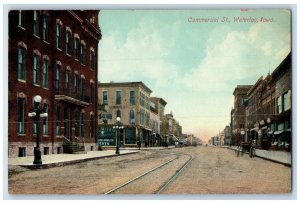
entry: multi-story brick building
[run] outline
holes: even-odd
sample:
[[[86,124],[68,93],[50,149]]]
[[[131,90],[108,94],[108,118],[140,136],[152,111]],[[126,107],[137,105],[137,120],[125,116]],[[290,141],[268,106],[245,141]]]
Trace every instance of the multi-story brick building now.
[[[84,142],[86,151],[94,149],[95,145],[97,117],[95,117],[97,110],[97,69],[98,44],[101,37],[101,32],[98,23],[99,10],[78,11],[48,10],[16,10],[9,12],[9,82],[8,86],[9,118],[8,134],[9,150],[9,157],[33,155],[37,131],[36,126],[28,115],[33,107],[33,97],[39,94],[42,98],[42,104],[44,111],[48,112],[48,117],[41,122],[40,146],[43,154],[54,154],[64,152],[63,144],[67,142]]]
[[[116,147],[116,135],[113,130],[113,126],[116,122],[116,118],[120,117],[124,128],[121,132],[120,140],[121,142],[121,146],[136,146],[138,138],[141,142],[142,146],[148,147],[152,141],[150,121],[150,94],[153,92],[142,82],[123,82],[119,83],[98,83],[98,97],[100,106],[107,106],[106,111],[100,111],[99,114],[105,114],[110,113],[112,117],[103,124],[100,120],[98,126],[99,130],[98,141],[98,145],[109,147]]]
[[[279,149],[285,149],[290,150],[291,146],[292,138],[291,130],[292,108],[292,83],[291,60],[291,52],[276,69],[272,72],[272,78],[275,84],[275,119],[276,125],[275,123],[274,130],[275,130],[274,135],[275,143],[277,143]]]
[[[232,140],[236,143],[233,145],[238,145],[239,143],[243,141],[245,134],[245,106],[244,104],[247,100],[247,93],[252,86],[253,85],[238,85],[235,89],[233,93],[234,97],[234,107],[232,113],[232,127],[233,135],[234,139]]]
[[[159,131],[158,133],[161,138],[162,136],[162,140],[165,141],[166,141],[166,138],[164,138],[164,135],[162,131],[164,129],[163,124],[165,107],[167,104],[167,103],[163,98],[155,97],[151,97],[150,99],[155,105],[157,113],[159,117],[160,123]]]

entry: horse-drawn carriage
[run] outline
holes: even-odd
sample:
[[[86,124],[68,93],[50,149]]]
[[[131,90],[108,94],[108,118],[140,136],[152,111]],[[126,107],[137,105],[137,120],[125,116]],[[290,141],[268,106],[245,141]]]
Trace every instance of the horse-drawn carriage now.
[[[255,145],[255,140],[250,141],[252,142],[241,142],[240,147],[239,145],[236,151],[238,158],[241,154],[242,157],[244,154],[244,153],[248,153],[251,159],[254,155],[255,157],[255,148],[254,143]]]

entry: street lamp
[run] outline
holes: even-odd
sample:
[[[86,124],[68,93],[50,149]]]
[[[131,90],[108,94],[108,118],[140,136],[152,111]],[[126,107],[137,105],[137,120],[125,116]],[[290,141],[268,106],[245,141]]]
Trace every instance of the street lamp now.
[[[42,97],[38,95],[37,94],[34,98],[34,107],[32,112],[27,115],[32,118],[33,118],[33,120],[36,125],[36,147],[34,150],[34,159],[33,164],[37,165],[41,165],[42,164],[40,147],[39,144],[39,119],[41,118],[45,118],[49,115],[45,112],[45,114],[42,109],[41,107],[40,109],[40,104],[42,100]]]
[[[116,146],[116,153],[114,154],[120,154],[119,148],[120,146],[120,129],[123,129],[122,123],[119,121],[121,120],[120,117],[117,117],[116,120],[116,122],[114,126],[112,127],[117,131]]]

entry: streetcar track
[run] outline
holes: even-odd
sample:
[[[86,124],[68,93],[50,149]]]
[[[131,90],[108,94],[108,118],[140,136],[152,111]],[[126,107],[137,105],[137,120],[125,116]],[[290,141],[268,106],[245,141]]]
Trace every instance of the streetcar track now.
[[[160,188],[156,193],[155,191],[155,194],[159,194],[169,187],[171,183],[173,183],[175,180],[181,173],[188,164],[193,160],[193,156],[189,155],[187,155],[191,157],[185,162],[183,166],[182,166],[178,169],[177,169],[175,174],[169,179],[167,180],[169,181],[165,182],[165,184],[161,187]]]
[[[158,194],[165,190],[179,175],[183,170],[190,162],[194,158],[190,155],[182,154],[176,154],[175,153],[176,157],[154,168],[124,183],[105,193],[103,194],[106,195],[111,194],[123,188],[136,181],[141,179],[147,175],[160,169],[168,164],[169,164],[179,158],[179,156],[181,156],[185,155],[190,157],[181,167],[176,170],[175,174],[172,175],[171,178],[166,181],[155,193],[156,194]]]

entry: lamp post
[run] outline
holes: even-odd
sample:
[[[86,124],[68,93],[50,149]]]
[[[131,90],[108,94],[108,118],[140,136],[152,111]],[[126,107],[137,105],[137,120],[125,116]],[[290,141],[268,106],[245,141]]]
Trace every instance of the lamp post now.
[[[116,131],[117,132],[116,145],[116,153],[114,154],[120,154],[119,148],[120,146],[120,129],[123,129],[123,127],[120,121],[121,120],[120,117],[117,117],[116,120],[116,122],[114,126],[113,127]]]
[[[36,124],[36,147],[34,150],[34,159],[33,164],[38,165],[42,164],[40,147],[39,142],[39,119],[41,118],[45,118],[49,115],[48,114],[43,112],[42,108],[40,108],[40,104],[42,100],[42,97],[38,95],[37,94],[34,98],[34,104],[33,111],[30,113],[28,113],[28,116],[32,118],[33,118],[34,124]]]

